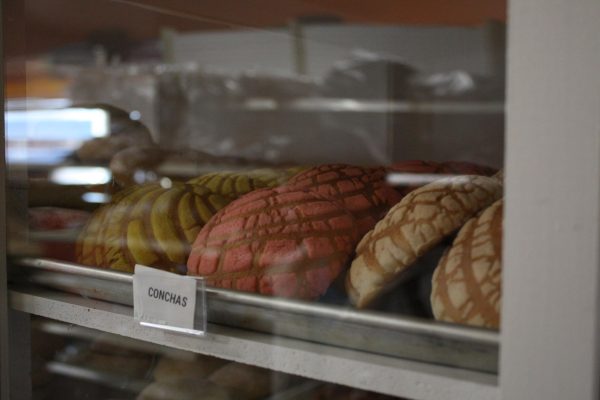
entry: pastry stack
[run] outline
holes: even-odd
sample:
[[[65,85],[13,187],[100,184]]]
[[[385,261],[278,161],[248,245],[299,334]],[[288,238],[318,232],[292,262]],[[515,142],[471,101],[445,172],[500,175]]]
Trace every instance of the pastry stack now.
[[[132,272],[136,263],[146,265],[173,272],[183,272],[190,248],[200,229],[217,211],[228,203],[227,199],[200,186],[172,182],[168,189],[156,183],[129,188],[116,195],[112,202],[98,209],[83,230],[77,243],[76,254],[78,262],[87,265],[102,267],[128,272]]]
[[[193,245],[188,262],[188,274],[204,276],[209,284],[219,287],[301,299],[315,299],[323,295],[331,284],[345,269],[361,236],[368,231],[385,212],[400,199],[400,195],[385,183],[385,170],[381,168],[364,168],[340,164],[334,164],[311,168],[292,177],[287,183],[276,188],[258,190],[243,196],[223,209],[202,229]]]
[[[317,300],[326,293],[334,281],[344,278],[348,300],[358,308],[374,307],[385,294],[398,289],[409,276],[420,273],[419,261],[457,234],[456,239],[439,262],[434,275],[431,302],[432,314],[439,320],[497,328],[499,321],[502,174],[491,176],[495,170],[470,163],[407,161],[387,167],[362,167],[343,164],[328,164],[310,168],[253,170],[204,174],[185,183],[169,182],[169,187],[153,184],[133,186],[116,195],[111,203],[97,210],[84,230],[78,245],[78,261],[85,264],[128,271],[137,263],[205,278],[209,286],[307,300]],[[393,187],[387,182],[389,173],[404,175],[425,174],[431,182]]]
[[[347,288],[350,300],[360,308],[365,307],[379,296],[399,282],[418,258],[422,256],[442,240],[457,230],[471,217],[501,197],[501,186],[494,178],[470,175],[442,179],[417,189],[406,196],[370,231],[363,238],[357,248],[356,255],[347,277]]]
[[[226,172],[206,174],[184,183],[170,181],[131,186],[115,194],[110,203],[98,209],[83,230],[76,245],[76,260],[83,264],[128,272],[132,272],[137,263],[173,272],[185,273],[185,267],[190,251],[190,247],[196,238],[201,227],[209,221],[216,212],[235,199],[258,188],[276,186],[303,168],[299,167],[279,170],[271,169],[254,170],[245,172]]]

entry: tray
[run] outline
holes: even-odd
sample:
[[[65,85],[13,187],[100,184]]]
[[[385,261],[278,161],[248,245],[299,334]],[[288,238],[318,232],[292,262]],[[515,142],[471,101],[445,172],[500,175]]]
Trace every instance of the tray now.
[[[144,389],[154,381],[150,379],[143,380],[141,379],[134,379],[110,373],[81,365],[64,362],[51,361],[46,364],[47,371],[51,373],[94,383],[109,387],[115,389],[126,391],[137,395]],[[308,381],[291,387],[269,396],[263,400],[297,400],[304,399],[306,395],[323,385],[323,382],[313,381]]]
[[[136,394],[145,388],[151,381],[138,379],[134,379],[84,366],[63,362],[51,361],[46,364],[47,371],[51,373],[95,383]]]
[[[359,310],[349,307],[291,300],[214,288],[206,288],[207,318],[210,323],[224,325],[362,351],[490,373],[498,373],[498,360],[499,336],[497,331],[467,327],[394,314]],[[41,285],[91,298],[132,306],[132,274],[39,258],[22,258],[12,261],[10,277],[11,282],[30,283]]]

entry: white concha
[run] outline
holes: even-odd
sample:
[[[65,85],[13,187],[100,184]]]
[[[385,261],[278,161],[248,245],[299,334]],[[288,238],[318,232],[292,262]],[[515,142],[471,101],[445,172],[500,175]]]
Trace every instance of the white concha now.
[[[357,248],[357,253],[346,279],[346,287],[351,301],[359,308],[365,307],[392,285],[402,278],[407,269],[420,257],[453,232],[460,228],[467,220],[502,196],[502,188],[498,180],[490,177],[468,175],[441,179],[424,186],[410,193],[391,209],[383,219],[362,239]]]
[[[503,203],[500,199],[485,210],[479,217],[473,218],[461,229],[452,246],[440,262],[433,275],[431,299],[432,310],[436,319],[446,321],[498,329],[500,322],[501,272],[502,216]]]

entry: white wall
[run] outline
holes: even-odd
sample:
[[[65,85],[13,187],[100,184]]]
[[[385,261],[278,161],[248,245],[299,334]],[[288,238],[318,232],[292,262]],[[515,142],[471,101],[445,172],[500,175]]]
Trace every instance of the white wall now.
[[[474,116],[468,112],[450,117],[424,113],[417,116],[411,114],[306,112],[302,113],[230,113],[223,115],[214,112],[201,114],[197,111],[203,104],[192,105],[187,115],[203,116],[205,122],[181,128],[183,140],[189,146],[217,153],[221,142],[230,141],[236,143],[230,152],[252,158],[259,158],[268,151],[269,143],[286,139],[289,143],[274,150],[272,161],[307,163],[330,162],[347,162],[380,164],[402,159],[463,160],[498,166],[503,164],[503,117],[501,113]],[[435,72],[463,69],[473,73],[485,75],[492,74],[504,57],[493,54],[492,30],[485,26],[474,28],[452,27],[348,25],[335,24],[321,26],[311,25],[303,27],[304,48],[307,74],[314,78],[323,78],[336,62],[347,58],[358,49],[401,59],[422,72]],[[294,37],[287,28],[268,31],[261,30],[191,33],[169,35],[172,39],[170,51],[174,63],[192,62],[213,70],[235,74],[252,70],[265,73],[294,74],[296,70]],[[382,72],[382,88],[386,86],[388,77]]]
[[[322,77],[335,61],[345,58],[355,50],[360,49],[396,56],[425,72],[432,72],[456,69],[465,69],[471,72],[481,74],[490,74],[493,69],[488,30],[484,27],[471,28],[455,27],[341,25],[340,25],[329,25],[325,26],[307,26],[303,28],[308,74],[314,77]],[[275,72],[294,73],[293,39],[288,30],[283,28],[269,31],[243,31],[203,33],[188,33],[175,36],[173,47],[174,62],[196,62],[203,66],[215,68],[234,73],[255,69]]]

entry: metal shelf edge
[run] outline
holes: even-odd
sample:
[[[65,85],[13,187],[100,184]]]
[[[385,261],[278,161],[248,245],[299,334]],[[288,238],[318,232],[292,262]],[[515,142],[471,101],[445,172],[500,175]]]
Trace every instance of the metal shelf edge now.
[[[357,310],[340,306],[304,302],[211,288],[207,290],[208,322],[314,342],[342,348],[358,349],[366,352],[393,356],[492,373],[497,372],[499,340],[498,332],[446,324],[398,315]],[[42,259],[21,259],[18,264],[26,268],[16,268],[24,274],[17,281],[50,287],[71,293],[121,304],[131,307],[133,302],[132,289],[132,275],[120,272],[86,267],[74,264]]]

